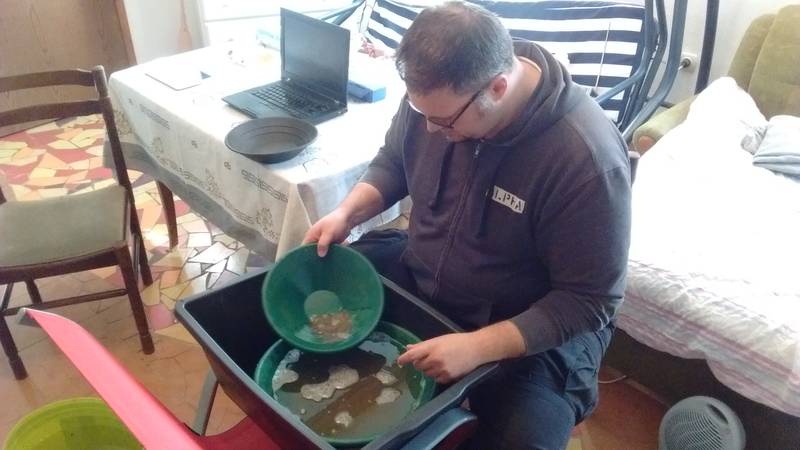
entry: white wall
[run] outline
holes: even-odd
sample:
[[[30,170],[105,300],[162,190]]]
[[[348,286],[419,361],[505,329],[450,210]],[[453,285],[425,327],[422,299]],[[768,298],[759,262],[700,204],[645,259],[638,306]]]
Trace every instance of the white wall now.
[[[179,35],[181,23],[181,0],[124,0],[133,42],[134,49],[138,63],[143,63],[159,57],[172,55],[189,49],[179,46]],[[271,12],[267,15],[275,16],[282,5],[300,11],[323,11],[329,9],[339,9],[351,0],[206,0],[207,4],[215,2],[215,10],[225,14],[227,20],[221,20],[220,16],[212,19],[223,27],[233,27],[232,33],[239,27],[251,27],[253,30],[239,30],[240,34],[245,33],[255,37],[255,24],[259,19],[247,21],[246,17],[260,17],[265,9]],[[199,0],[184,0],[188,28],[191,35],[191,48],[199,48],[204,45],[198,8]],[[237,17],[242,17],[241,21],[233,20]]]
[[[710,82],[726,74],[740,40],[751,21],[760,15],[777,12],[782,6],[800,3],[800,0],[720,0],[716,40],[709,81]],[[690,0],[688,4],[688,12],[682,52],[697,55],[694,71],[681,71],[667,100],[675,102],[692,95],[694,91],[700,54],[702,50],[703,32],[705,21],[706,2]],[[673,0],[665,0],[670,24]]]
[[[179,35],[181,20],[181,0],[124,0],[127,15],[131,32],[134,49],[138,63],[146,62],[159,57],[175,54],[185,50],[179,47]],[[195,0],[185,0],[186,16],[192,43],[192,48],[199,48],[201,44],[197,13]]]

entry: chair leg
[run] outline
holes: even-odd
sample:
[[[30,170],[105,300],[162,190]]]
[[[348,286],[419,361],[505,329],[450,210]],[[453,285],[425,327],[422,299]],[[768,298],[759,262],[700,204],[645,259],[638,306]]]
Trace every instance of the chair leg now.
[[[166,219],[170,245],[170,249],[176,247],[178,243],[176,213],[174,203],[173,194],[169,188],[162,183],[157,181],[157,186],[161,200],[163,209]]]
[[[30,297],[33,304],[42,304],[42,298],[38,289],[33,279],[24,280]]]
[[[151,285],[153,281],[152,275],[147,258],[147,254],[141,227],[136,209],[132,207],[131,210],[131,231],[133,235],[134,242],[133,243],[135,247],[133,255],[136,256],[134,263],[138,263],[143,283],[147,286]]]
[[[13,373],[17,380],[24,380],[28,375],[24,365],[18,354],[18,350],[14,342],[4,315],[0,314],[0,342],[7,357]]]
[[[145,312],[139,290],[136,276],[128,247],[124,246],[116,251],[118,261],[126,288],[133,314],[140,337],[142,347],[144,354],[150,354],[154,352],[154,345],[150,333]]]
[[[151,269],[150,269],[146,250],[143,238],[138,238],[138,247],[135,251],[139,254],[137,259],[143,283],[145,286],[149,286],[153,283],[153,279]]]

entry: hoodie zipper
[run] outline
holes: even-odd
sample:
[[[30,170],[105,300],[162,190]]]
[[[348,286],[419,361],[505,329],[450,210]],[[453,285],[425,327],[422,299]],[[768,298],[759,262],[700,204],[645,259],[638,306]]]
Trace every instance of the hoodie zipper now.
[[[476,167],[476,163],[482,147],[480,142],[476,147],[473,154],[473,158],[471,162],[469,172],[461,192],[456,210],[453,217],[452,224],[449,230],[446,242],[442,250],[441,256],[434,275],[434,288],[430,298],[435,300],[440,289],[440,284],[441,274],[443,270],[444,264],[452,247],[460,219],[464,209],[466,202],[467,195],[470,189],[472,179],[474,175]]]

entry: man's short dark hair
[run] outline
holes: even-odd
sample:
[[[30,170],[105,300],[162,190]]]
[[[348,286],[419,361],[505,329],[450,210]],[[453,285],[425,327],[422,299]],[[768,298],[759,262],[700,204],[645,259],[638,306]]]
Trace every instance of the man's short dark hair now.
[[[497,16],[480,6],[459,2],[447,2],[441,5],[425,9],[417,17],[402,38],[396,56],[396,66],[409,91],[425,95],[436,89],[450,87],[456,94],[464,94],[478,89],[498,74],[510,70],[514,57],[512,40],[508,31],[501,23]]]

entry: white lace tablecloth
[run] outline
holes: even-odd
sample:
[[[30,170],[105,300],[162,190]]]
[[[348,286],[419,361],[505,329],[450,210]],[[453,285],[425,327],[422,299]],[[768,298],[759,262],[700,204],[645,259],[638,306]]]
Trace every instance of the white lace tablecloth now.
[[[318,125],[319,136],[315,142],[296,157],[282,163],[265,165],[229,150],[223,142],[228,131],[249,118],[230,107],[220,99],[224,96],[280,78],[280,59],[277,52],[259,47],[245,48],[227,46],[206,48],[149,62],[116,72],[110,76],[110,89],[121,139],[124,145],[129,168],[147,173],[165,184],[195,210],[230,235],[273,260],[301,243],[303,235],[313,222],[333,209],[352,188],[382,144],[386,130],[405,90],[389,60],[365,60],[364,55],[353,54],[350,64],[375,64],[374,72],[387,83],[387,98],[372,104],[350,101],[347,114]],[[160,64],[162,70],[201,71],[208,75],[198,86],[176,91],[147,74]],[[354,230],[351,238],[397,217],[400,211],[397,205]]]

